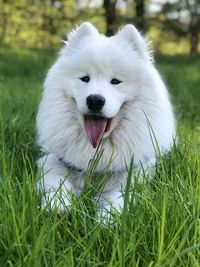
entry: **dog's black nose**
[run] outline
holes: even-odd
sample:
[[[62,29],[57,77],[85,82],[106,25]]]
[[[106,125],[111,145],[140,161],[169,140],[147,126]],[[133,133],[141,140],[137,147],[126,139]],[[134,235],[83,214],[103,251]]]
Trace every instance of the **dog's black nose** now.
[[[92,95],[89,95],[86,100],[87,105],[89,110],[95,112],[99,112],[103,107],[105,103],[105,98],[103,96],[96,94]]]

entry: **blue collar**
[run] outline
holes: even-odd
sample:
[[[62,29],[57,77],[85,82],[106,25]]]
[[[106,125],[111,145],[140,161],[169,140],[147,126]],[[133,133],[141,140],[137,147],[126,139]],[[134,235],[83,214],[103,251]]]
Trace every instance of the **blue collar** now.
[[[77,167],[71,163],[72,162],[66,160],[62,158],[57,159],[68,169],[72,171],[79,172],[77,173],[83,174],[87,171],[83,169],[82,169],[78,167]],[[126,172],[126,169],[121,169],[123,170],[113,171],[108,171],[109,174],[113,174],[116,173],[120,174]],[[97,174],[98,174],[101,172],[99,171],[94,172]]]
[[[59,160],[66,168],[76,172],[83,173],[84,171],[84,169],[79,168],[75,166],[69,161],[62,159],[64,158],[59,158]]]
[[[82,174],[86,172],[87,171],[83,169],[76,166],[72,164],[73,163],[62,158],[58,158],[58,159],[60,162],[61,163],[68,169],[72,171],[78,172],[78,173]],[[125,172],[127,172],[127,170],[125,169],[120,169],[122,170],[114,171],[109,171],[110,174],[116,173],[121,174]],[[137,164],[134,164],[134,168],[138,170],[142,165],[141,164],[141,163]],[[147,163],[149,160],[149,159],[145,154],[143,161],[144,159],[144,163],[143,164]],[[98,171],[95,173],[99,173]]]

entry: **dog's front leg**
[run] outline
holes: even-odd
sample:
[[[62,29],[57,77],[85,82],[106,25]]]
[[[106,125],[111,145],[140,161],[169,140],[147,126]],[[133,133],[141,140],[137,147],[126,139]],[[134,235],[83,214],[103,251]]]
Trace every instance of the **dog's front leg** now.
[[[72,183],[69,180],[69,174],[64,166],[53,153],[48,155],[43,157],[38,160],[38,166],[41,172],[41,178],[37,185],[38,190],[41,194],[42,198],[41,204],[42,208],[53,209],[55,208],[62,212],[66,210],[66,207],[71,205],[69,199],[69,192],[74,192]]]
[[[124,204],[124,200],[122,194],[122,193],[123,192],[119,191],[112,190],[108,192],[103,194],[102,195],[97,197],[98,211],[97,209],[99,219],[105,221],[111,218],[113,213],[117,212],[121,212],[123,209]]]

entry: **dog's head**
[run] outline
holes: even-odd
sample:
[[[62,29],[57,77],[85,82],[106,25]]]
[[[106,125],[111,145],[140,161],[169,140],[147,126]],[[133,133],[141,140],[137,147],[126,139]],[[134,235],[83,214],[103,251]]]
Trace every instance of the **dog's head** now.
[[[67,97],[72,98],[76,105],[82,119],[82,125],[93,147],[96,148],[101,138],[109,136],[117,123],[119,114],[123,106],[127,102],[132,101],[141,93],[145,75],[149,76],[147,65],[151,64],[150,56],[148,51],[146,42],[133,25],[127,25],[123,28],[114,36],[108,38],[103,35],[99,34],[96,28],[91,24],[86,22],[68,35],[68,39],[62,51],[58,60],[54,66],[54,74],[56,71],[58,81]]]

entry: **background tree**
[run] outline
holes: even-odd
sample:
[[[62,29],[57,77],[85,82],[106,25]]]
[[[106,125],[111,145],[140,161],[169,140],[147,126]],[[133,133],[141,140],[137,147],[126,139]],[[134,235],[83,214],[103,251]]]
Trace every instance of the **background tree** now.
[[[135,23],[140,30],[144,31],[145,25],[144,15],[145,13],[145,1],[143,0],[136,0],[132,1],[135,2]]]
[[[148,32],[156,48],[161,49],[168,44],[173,43],[173,48],[177,51],[179,43],[184,44],[187,50],[186,40],[190,47],[190,53],[194,54],[198,52],[199,40],[200,18],[200,4],[199,0],[175,0],[172,2],[167,1],[163,2],[155,0],[60,0],[22,0],[18,1],[12,0],[0,0],[0,43],[5,45],[15,45],[31,47],[54,47],[59,45],[61,39],[65,37],[67,31],[86,20],[90,21],[98,27],[100,31],[105,33],[109,36],[115,33],[118,27],[127,23],[133,23],[143,32]],[[157,2],[157,9],[151,9]]]
[[[113,35],[115,33],[116,27],[116,8],[117,0],[104,0],[103,2],[103,6],[105,10],[106,29],[106,35],[109,36]]]
[[[189,13],[189,17],[188,32],[190,44],[190,53],[192,54],[196,54],[198,51],[199,38],[200,28],[200,4],[199,0],[194,0],[192,1],[186,0],[184,1],[185,7],[188,11]]]
[[[157,19],[160,19],[161,30],[171,32],[178,38],[183,37],[187,37],[190,47],[190,54],[194,54],[198,53],[199,34],[200,24],[200,4],[199,0],[178,0],[172,3],[168,2],[162,5],[160,12],[156,15]]]

